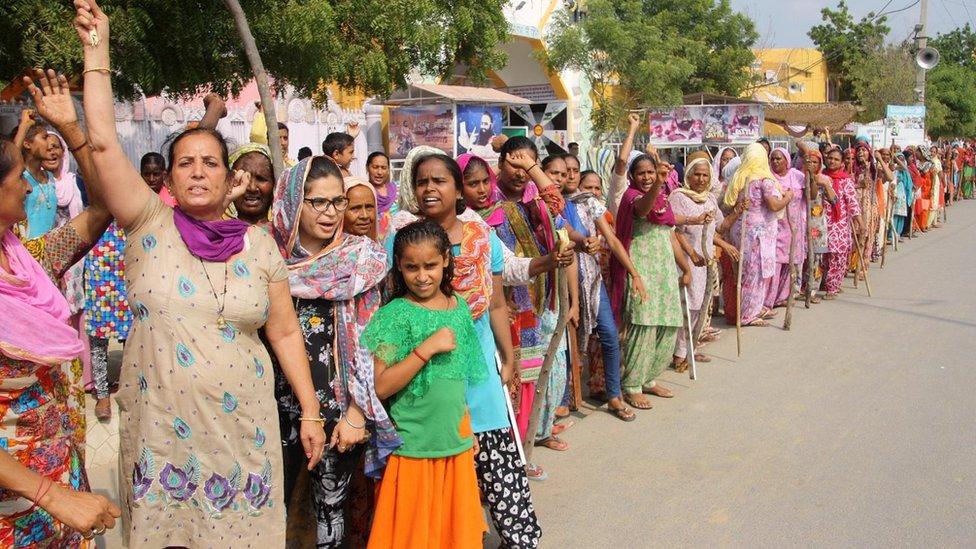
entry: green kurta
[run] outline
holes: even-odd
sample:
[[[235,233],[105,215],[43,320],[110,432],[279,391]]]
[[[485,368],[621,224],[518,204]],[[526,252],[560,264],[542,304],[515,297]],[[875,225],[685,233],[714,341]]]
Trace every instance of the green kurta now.
[[[640,298],[635,292],[627,291],[625,320],[630,324],[646,326],[662,326],[679,327],[683,324],[677,273],[675,267],[675,259],[670,239],[673,228],[669,226],[654,224],[642,219],[635,219],[634,224],[634,236],[629,250],[633,263],[642,278],[650,298],[645,302],[641,302]]]
[[[626,340],[623,350],[623,369],[622,389],[625,393],[634,394],[654,385],[654,381],[671,361],[677,329],[683,324],[678,279],[670,236],[673,230],[670,226],[656,224],[637,218],[634,222],[634,236],[629,252],[637,270],[641,275],[649,295],[647,302],[641,302],[639,295],[628,290],[626,300]]]

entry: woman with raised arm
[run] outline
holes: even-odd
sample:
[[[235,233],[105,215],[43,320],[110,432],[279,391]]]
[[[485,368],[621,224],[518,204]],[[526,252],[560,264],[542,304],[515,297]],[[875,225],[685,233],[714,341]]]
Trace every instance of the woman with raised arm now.
[[[301,437],[310,469],[321,459],[326,444],[320,407],[313,388],[302,337],[291,300],[284,262],[270,234],[239,220],[220,220],[228,204],[243,192],[242,177],[231,177],[225,140],[213,130],[200,128],[185,131],[171,143],[167,185],[178,205],[171,210],[144,184],[121,147],[116,134],[109,52],[109,20],[93,0],[76,0],[75,27],[84,46],[85,111],[91,149],[100,178],[96,189],[127,234],[126,279],[130,303],[136,317],[124,352],[118,399],[122,417],[120,431],[121,495],[126,513],[125,541],[132,547],[194,547],[256,543],[278,548],[285,543],[281,448],[269,354],[256,333],[262,327],[302,407]]]
[[[113,526],[121,510],[102,496],[90,494],[84,463],[84,397],[80,359],[84,349],[75,325],[71,324],[69,306],[58,287],[67,269],[85,254],[111,221],[97,193],[91,193],[92,206],[63,225],[23,245],[11,229],[27,217],[25,200],[32,188],[22,176],[24,164],[16,145],[0,140],[0,308],[5,318],[0,324],[0,414],[0,440],[4,441],[0,455],[0,545],[7,547],[78,547]],[[43,93],[29,78],[25,80],[41,115],[56,127],[73,149],[84,179],[94,182],[96,175],[64,78],[51,73],[37,78],[44,85],[50,78],[56,86],[45,85]]]

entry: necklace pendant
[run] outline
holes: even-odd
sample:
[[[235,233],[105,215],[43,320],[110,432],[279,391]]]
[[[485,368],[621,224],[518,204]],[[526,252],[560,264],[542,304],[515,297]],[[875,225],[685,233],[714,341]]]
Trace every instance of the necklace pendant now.
[[[217,316],[217,325],[218,329],[222,330],[226,328],[227,327],[227,323],[223,315],[222,314]]]

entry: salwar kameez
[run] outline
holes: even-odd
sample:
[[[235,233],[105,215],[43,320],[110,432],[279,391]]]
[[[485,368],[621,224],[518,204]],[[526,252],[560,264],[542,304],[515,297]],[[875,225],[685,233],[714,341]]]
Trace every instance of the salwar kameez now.
[[[837,196],[830,219],[828,237],[828,252],[825,257],[826,265],[825,288],[828,294],[836,294],[840,289],[849,265],[849,258],[853,242],[851,228],[853,218],[861,215],[860,206],[857,200],[853,181],[849,177],[834,183],[834,189]]]
[[[637,269],[642,275],[650,299],[642,302],[628,286],[625,310],[626,332],[623,356],[624,374],[621,384],[624,394],[640,394],[644,388],[653,387],[656,379],[671,362],[677,330],[683,324],[678,285],[678,278],[674,268],[675,260],[671,242],[672,227],[652,223],[643,219],[635,219],[633,239],[630,248],[630,255]]]
[[[675,214],[687,217],[695,217],[709,211],[714,212],[716,219],[706,227],[702,225],[680,225],[676,230],[684,236],[693,250],[711,257],[714,247],[715,228],[722,223],[724,217],[714,197],[710,193],[704,202],[698,203],[686,194],[674,191],[669,197],[669,201]],[[689,310],[692,317],[690,325],[694,326],[701,310],[711,303],[712,288],[706,288],[709,265],[692,267],[692,281],[687,289]],[[687,334],[683,326],[678,331],[676,346],[674,357],[686,358]],[[704,236],[705,242],[701,242]]]
[[[805,210],[805,176],[797,170],[791,168],[785,175],[777,176],[782,191],[793,190],[794,196],[787,208],[787,212],[778,221],[776,241],[776,265],[764,303],[766,308],[772,308],[786,301],[792,289],[791,280],[791,265],[795,265],[797,270],[801,269],[807,254],[806,231],[807,222]],[[790,257],[791,239],[794,240],[792,260]]]
[[[749,199],[749,207],[743,215],[733,226],[730,234],[733,243],[743,251],[740,266],[742,270],[741,299],[741,324],[748,324],[759,318],[762,312],[767,291],[775,271],[776,245],[778,221],[775,213],[768,209],[765,201],[767,197],[780,198],[781,193],[772,179],[748,182],[746,195]],[[735,300],[730,303],[726,303],[725,312],[727,319],[731,316],[730,323],[735,323],[737,311]],[[724,280],[725,284],[735,288],[738,281],[734,278]],[[743,223],[747,228],[745,244],[741,243]]]

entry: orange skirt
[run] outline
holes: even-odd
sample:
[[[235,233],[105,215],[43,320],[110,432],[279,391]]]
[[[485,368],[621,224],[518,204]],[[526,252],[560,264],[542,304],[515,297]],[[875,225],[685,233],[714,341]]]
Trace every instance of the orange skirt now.
[[[390,458],[378,490],[378,496],[368,545],[368,549],[433,549],[440,548],[463,549],[481,549],[487,527],[484,521],[477,481],[473,450],[469,449],[459,455],[441,458],[412,458],[394,455]]]

